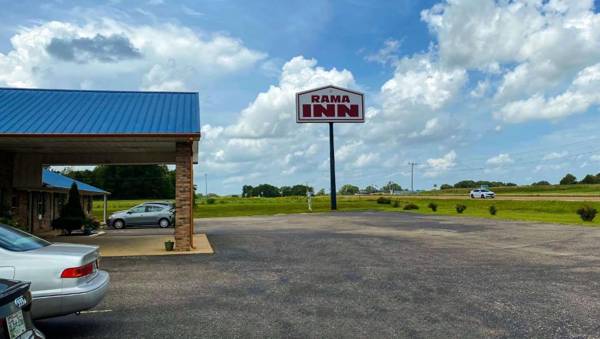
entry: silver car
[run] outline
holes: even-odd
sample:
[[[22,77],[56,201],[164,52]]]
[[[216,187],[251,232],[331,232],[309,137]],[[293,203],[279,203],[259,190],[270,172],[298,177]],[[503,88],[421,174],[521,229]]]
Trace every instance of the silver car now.
[[[46,318],[70,314],[93,308],[104,298],[109,286],[109,273],[98,269],[100,256],[97,246],[70,244],[52,243],[7,225],[0,224],[0,278],[31,282],[31,291],[33,299],[31,312],[34,319]]]
[[[138,205],[128,210],[114,213],[109,217],[108,224],[116,229],[122,229],[128,226],[153,225],[157,225],[162,228],[166,228],[173,224],[174,218],[174,207],[171,203],[163,202],[151,202]]]

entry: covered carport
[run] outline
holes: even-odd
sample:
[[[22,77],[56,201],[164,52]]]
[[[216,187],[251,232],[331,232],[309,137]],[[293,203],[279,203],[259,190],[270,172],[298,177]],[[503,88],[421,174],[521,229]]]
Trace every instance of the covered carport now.
[[[42,170],[43,166],[62,165],[140,164],[174,164],[176,168],[176,191],[175,248],[180,251],[190,251],[193,247],[193,164],[197,163],[200,134],[199,103],[198,93],[192,92],[155,92],[28,89],[2,88],[0,95],[0,206],[11,205],[12,190],[16,187],[42,187]]]

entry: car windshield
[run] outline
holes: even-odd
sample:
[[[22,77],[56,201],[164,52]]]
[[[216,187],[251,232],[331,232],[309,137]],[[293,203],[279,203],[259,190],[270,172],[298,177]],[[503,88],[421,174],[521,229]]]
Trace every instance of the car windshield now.
[[[20,230],[4,224],[0,224],[0,247],[7,250],[17,252],[22,252],[29,251],[37,249],[44,247],[49,246],[51,243],[39,238]]]

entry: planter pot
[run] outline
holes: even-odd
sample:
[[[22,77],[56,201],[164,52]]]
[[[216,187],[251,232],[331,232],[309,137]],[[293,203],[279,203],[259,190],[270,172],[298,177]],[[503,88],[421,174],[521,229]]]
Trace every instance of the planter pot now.
[[[166,241],[164,244],[166,252],[167,251],[173,251],[174,247],[174,242],[172,241]]]

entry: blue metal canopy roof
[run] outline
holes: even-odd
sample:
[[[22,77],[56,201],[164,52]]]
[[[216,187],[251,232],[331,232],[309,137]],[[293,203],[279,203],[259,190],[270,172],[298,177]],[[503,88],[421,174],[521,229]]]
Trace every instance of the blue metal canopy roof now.
[[[152,92],[67,90],[0,88],[0,135],[118,135],[190,135],[199,136],[200,132],[199,103],[198,92]]]
[[[52,171],[47,169],[43,169],[42,176],[42,181],[44,186],[49,188],[53,188],[64,189],[69,190],[73,182],[76,183],[79,191],[102,194],[111,194],[108,192],[98,188],[81,182]]]

